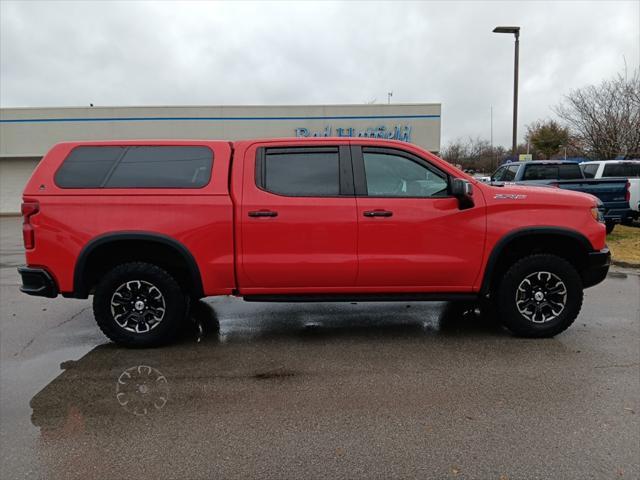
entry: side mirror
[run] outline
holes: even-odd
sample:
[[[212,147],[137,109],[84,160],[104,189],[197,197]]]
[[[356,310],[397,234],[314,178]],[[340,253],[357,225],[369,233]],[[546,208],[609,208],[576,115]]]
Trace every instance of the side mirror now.
[[[458,199],[459,207],[461,209],[466,209],[470,208],[474,206],[473,196],[473,186],[468,180],[457,178],[453,178],[451,185],[451,191],[452,195]]]

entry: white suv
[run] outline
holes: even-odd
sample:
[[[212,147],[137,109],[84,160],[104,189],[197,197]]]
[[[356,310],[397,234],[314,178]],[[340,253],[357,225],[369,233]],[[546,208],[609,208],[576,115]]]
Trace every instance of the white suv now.
[[[590,161],[581,163],[580,166],[585,177],[596,179],[612,177],[623,177],[628,179],[629,183],[629,204],[632,211],[633,218],[637,220],[640,216],[640,160],[608,160],[604,161]]]

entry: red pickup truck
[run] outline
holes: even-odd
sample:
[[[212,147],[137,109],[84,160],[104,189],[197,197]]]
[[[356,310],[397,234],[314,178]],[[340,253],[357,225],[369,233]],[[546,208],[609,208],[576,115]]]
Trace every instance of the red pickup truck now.
[[[360,138],[321,138],[237,141],[154,141],[63,142],[54,146],[43,158],[26,186],[23,199],[23,232],[27,265],[19,268],[24,293],[49,297],[86,298],[93,293],[94,314],[100,328],[112,340],[125,346],[150,346],[170,342],[188,315],[190,302],[206,296],[235,295],[250,301],[351,301],[446,300],[481,301],[494,307],[504,325],[518,336],[549,337],[566,329],[578,317],[584,289],[604,280],[611,261],[597,199],[590,195],[548,188],[482,184],[427,151],[403,142]]]

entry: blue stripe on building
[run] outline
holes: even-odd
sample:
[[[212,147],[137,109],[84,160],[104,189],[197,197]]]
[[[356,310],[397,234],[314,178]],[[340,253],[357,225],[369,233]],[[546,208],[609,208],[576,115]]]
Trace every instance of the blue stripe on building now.
[[[376,119],[438,119],[441,115],[376,115],[360,116],[356,115],[334,116],[298,116],[276,117],[98,117],[76,118],[53,118],[31,119],[0,119],[0,123],[38,123],[61,122],[129,122],[152,121],[289,121],[312,120],[353,120]]]

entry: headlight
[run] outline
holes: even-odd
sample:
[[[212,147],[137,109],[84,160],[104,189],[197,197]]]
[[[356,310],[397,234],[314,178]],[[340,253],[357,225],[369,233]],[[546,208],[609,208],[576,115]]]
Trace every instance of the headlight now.
[[[604,216],[604,209],[599,206],[595,206],[591,208],[591,213],[594,219],[595,220],[601,223],[605,223]]]

